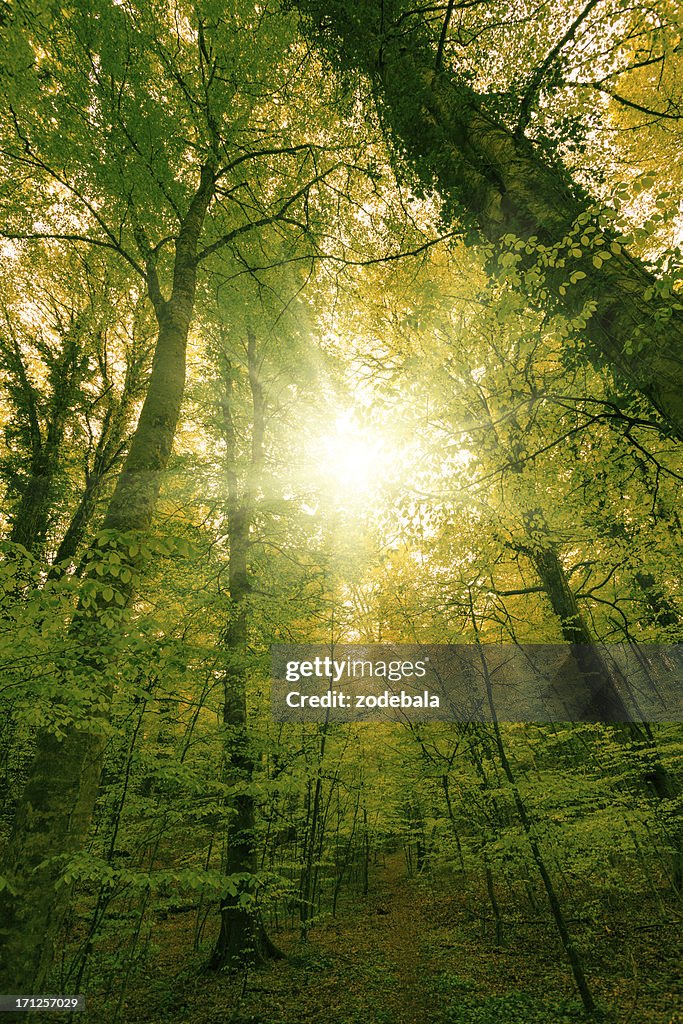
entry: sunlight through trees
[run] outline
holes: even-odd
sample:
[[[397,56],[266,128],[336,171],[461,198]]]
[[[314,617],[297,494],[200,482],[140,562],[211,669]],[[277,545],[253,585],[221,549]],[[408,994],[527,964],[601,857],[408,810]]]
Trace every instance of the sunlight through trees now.
[[[203,1020],[401,1024],[565,1024],[588,1017],[659,1024],[677,1021],[680,900],[683,893],[683,749],[680,723],[641,722],[609,650],[625,644],[654,691],[659,664],[680,690],[683,435],[682,148],[683,20],[676,4],[482,2],[170,0],[94,0],[91,4],[12,0],[0,5],[0,491],[0,994],[86,993],[85,1021]],[[271,713],[271,647],[281,644],[493,645],[563,644],[588,697],[583,721],[498,722],[485,657],[480,672],[489,721],[278,722]]]

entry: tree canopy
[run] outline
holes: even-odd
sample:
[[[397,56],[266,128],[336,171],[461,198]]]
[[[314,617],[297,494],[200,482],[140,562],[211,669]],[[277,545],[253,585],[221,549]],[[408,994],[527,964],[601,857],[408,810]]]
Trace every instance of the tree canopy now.
[[[9,2],[0,6],[0,249],[5,270],[0,288],[0,769],[0,992],[87,994],[86,1020],[159,1020],[181,997],[188,1020],[206,1020],[197,973],[210,966],[205,998],[229,1020],[303,1021],[323,1011],[340,1024],[433,1020],[440,1024],[607,1018],[670,1022],[683,874],[680,703],[683,393],[681,11],[666,0],[639,7],[611,0],[530,4],[504,0],[406,4],[405,0],[255,2],[96,0],[91,3]],[[469,647],[477,654],[485,712],[481,720],[281,721],[271,708],[272,649],[278,645]],[[585,694],[582,720],[498,722],[486,647],[552,645],[567,651],[565,693]],[[625,651],[665,710],[650,722],[618,666]],[[279,993],[274,1011],[252,977],[255,964]],[[335,996],[301,995],[300,978],[315,978]]]

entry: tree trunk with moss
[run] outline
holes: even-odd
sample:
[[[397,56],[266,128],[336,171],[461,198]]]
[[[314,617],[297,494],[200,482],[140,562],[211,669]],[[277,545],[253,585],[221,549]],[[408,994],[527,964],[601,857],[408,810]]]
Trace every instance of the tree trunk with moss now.
[[[420,27],[411,30],[403,6],[374,0],[361,4],[296,0],[310,37],[322,46],[336,65],[357,70],[370,77],[383,126],[393,147],[399,174],[409,168],[427,190],[437,187],[445,203],[445,217],[471,227],[496,247],[522,292],[578,321],[595,361],[613,368],[627,387],[645,395],[673,436],[683,439],[683,314],[675,297],[660,297],[656,279],[598,224],[590,197],[572,182],[560,163],[538,153],[531,141],[486,111],[486,99],[474,92],[458,74],[441,66],[436,45]],[[515,239],[524,244],[514,251]]]
[[[222,638],[227,663],[223,673],[224,779],[226,785],[236,787],[237,793],[228,803],[229,818],[223,866],[225,875],[240,875],[244,878],[221,901],[219,935],[210,960],[212,969],[234,968],[246,962],[260,962],[279,953],[266,934],[255,901],[253,886],[248,883],[257,873],[256,820],[255,800],[251,792],[256,766],[248,725],[247,691],[248,671],[248,598],[250,590],[248,559],[258,477],[262,469],[265,422],[265,400],[258,367],[255,335],[249,330],[247,344],[248,371],[253,415],[250,459],[241,495],[237,472],[237,441],[232,412],[232,367],[227,360],[223,365],[223,433],[226,449],[227,508],[229,553],[230,619]]]

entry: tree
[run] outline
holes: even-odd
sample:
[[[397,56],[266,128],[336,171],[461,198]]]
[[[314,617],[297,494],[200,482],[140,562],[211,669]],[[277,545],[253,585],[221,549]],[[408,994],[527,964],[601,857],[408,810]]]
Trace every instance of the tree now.
[[[5,428],[5,453],[2,465],[10,506],[10,541],[21,544],[37,557],[55,558],[56,563],[74,557],[90,524],[107,481],[125,452],[136,402],[140,396],[149,347],[148,312],[125,272],[122,277],[106,252],[75,250],[73,245],[45,244],[32,256],[26,269],[16,257],[3,301],[4,327],[1,355],[4,374],[3,389],[13,416]],[[82,281],[82,292],[72,293],[74,275]],[[24,300],[30,287],[31,303],[27,308]]]
[[[233,415],[234,369],[226,353],[221,353],[223,438],[225,445],[225,472],[227,483],[228,574],[230,599],[229,620],[223,631],[222,640],[227,664],[223,672],[224,779],[227,786],[235,787],[237,793],[231,803],[231,814],[226,841],[225,872],[245,879],[221,903],[220,932],[211,959],[213,969],[237,965],[247,959],[258,961],[279,953],[266,934],[260,917],[254,908],[249,885],[257,871],[256,810],[253,792],[256,761],[248,728],[247,687],[249,655],[249,617],[248,600],[251,587],[248,559],[260,480],[263,470],[266,416],[265,398],[256,335],[249,327],[246,346],[247,368],[252,410],[250,451],[242,490],[238,478],[238,446]]]
[[[546,154],[520,130],[509,127],[493,109],[491,101],[474,91],[458,68],[448,67],[442,45],[455,4],[448,4],[440,45],[425,12],[398,4],[388,5],[371,1],[361,7],[301,0],[299,4],[309,36],[348,71],[356,69],[368,77],[385,127],[396,149],[399,170],[407,164],[424,190],[437,186],[445,206],[445,216],[475,227],[495,249],[498,266],[507,267],[516,284],[542,304],[566,309],[588,342],[596,360],[615,368],[627,387],[641,393],[660,414],[665,429],[683,440],[683,316],[679,303],[663,283],[623,247],[612,230],[601,221],[598,208],[584,190],[567,176],[556,154]]]

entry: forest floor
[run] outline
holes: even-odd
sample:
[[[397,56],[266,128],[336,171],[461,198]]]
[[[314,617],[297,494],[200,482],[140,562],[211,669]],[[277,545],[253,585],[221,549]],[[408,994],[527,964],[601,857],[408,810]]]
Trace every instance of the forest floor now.
[[[408,878],[403,854],[393,854],[375,869],[369,896],[347,896],[336,916],[319,922],[305,944],[292,931],[274,936],[287,957],[237,977],[199,970],[199,961],[187,967],[188,915],[178,915],[163,923],[164,938],[157,937],[157,951],[146,981],[140,976],[129,990],[119,1020],[126,1022],[209,1024],[403,1024],[567,1024],[584,1020],[555,936],[545,922],[508,922],[501,945],[497,947],[491,923],[451,880]],[[683,987],[680,982],[681,949],[676,949],[676,926],[643,925],[642,907],[622,907],[623,926],[604,927],[593,938],[586,968],[598,1002],[608,1009],[606,1019],[617,1024],[683,1024]]]

